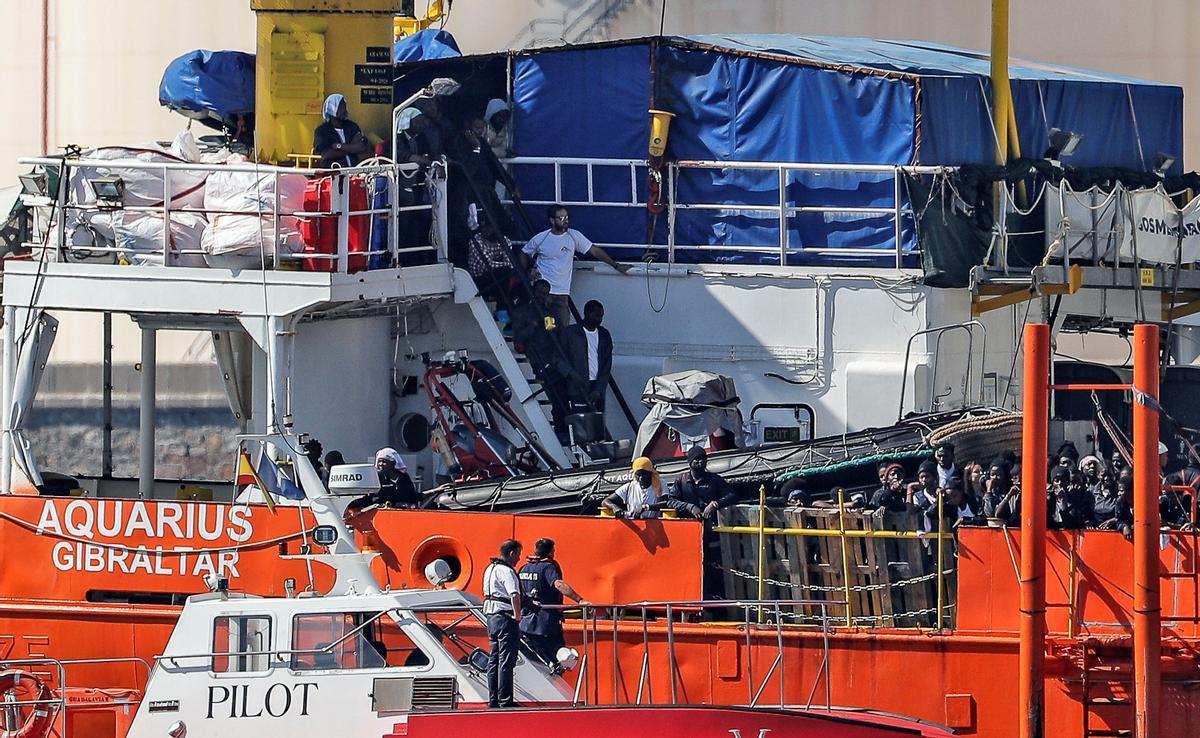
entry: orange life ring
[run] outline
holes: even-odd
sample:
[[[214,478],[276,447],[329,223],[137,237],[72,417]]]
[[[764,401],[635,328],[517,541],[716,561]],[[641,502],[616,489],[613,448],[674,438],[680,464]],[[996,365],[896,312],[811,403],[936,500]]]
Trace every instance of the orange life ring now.
[[[0,694],[11,695],[13,701],[8,704],[24,712],[22,703],[33,703],[22,724],[17,728],[0,730],[0,738],[43,738],[48,735],[53,722],[56,710],[51,702],[53,695],[50,689],[42,680],[32,673],[17,669],[11,669],[0,672]]]

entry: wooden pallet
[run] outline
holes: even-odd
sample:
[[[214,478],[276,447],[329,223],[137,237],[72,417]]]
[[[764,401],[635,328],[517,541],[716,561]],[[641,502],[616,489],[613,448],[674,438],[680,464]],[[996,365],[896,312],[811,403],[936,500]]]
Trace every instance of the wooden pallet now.
[[[936,579],[903,586],[890,585],[934,572],[936,542],[930,541],[929,553],[920,540],[908,539],[856,537],[846,538],[846,558],[844,562],[840,536],[768,535],[766,578],[790,583],[790,587],[771,585],[765,588],[767,598],[843,601],[848,583],[851,613],[858,624],[879,627],[904,627],[927,626],[936,622],[933,614],[917,618],[900,614],[932,608],[936,605]],[[920,516],[911,513],[857,512],[823,508],[766,509],[766,526],[837,531],[843,525],[851,531],[920,530]],[[758,572],[759,539],[756,533],[721,533],[722,564],[728,569],[751,573]],[[725,572],[726,594],[730,598],[757,599],[759,582]],[[744,505],[722,511],[722,525],[758,527],[758,506]],[[795,614],[807,616],[806,622],[817,622],[822,610],[818,605],[790,608]],[[845,624],[846,608],[837,604],[826,609],[833,625]],[[954,576],[946,577],[946,602],[954,602]],[[946,569],[954,567],[952,542],[945,545]],[[952,624],[948,611],[944,625]]]

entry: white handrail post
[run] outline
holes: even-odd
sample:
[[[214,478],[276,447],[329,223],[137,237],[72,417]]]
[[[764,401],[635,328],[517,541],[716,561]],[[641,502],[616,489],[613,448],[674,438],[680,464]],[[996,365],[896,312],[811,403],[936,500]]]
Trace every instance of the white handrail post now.
[[[668,181],[667,197],[668,219],[668,231],[667,235],[668,243],[668,277],[670,274],[670,267],[675,263],[675,234],[676,222],[675,183],[678,164],[672,161],[667,167]]]
[[[170,249],[171,235],[170,223],[171,207],[170,170],[164,167],[162,171],[163,175],[163,229],[161,243],[162,241],[163,266],[172,266],[174,262]]]
[[[349,212],[351,199],[349,189],[351,183],[349,175],[342,173],[334,174],[337,187],[336,196],[330,199],[335,203],[338,221],[336,272],[344,274],[349,272],[348,253],[348,246],[350,219]]]
[[[788,216],[786,186],[787,182],[787,168],[781,165],[778,170],[779,202],[779,246],[780,266],[787,266],[787,255],[788,233],[787,228]]]
[[[274,204],[272,213],[273,269],[277,270],[280,268],[281,256],[281,249],[283,245],[283,241],[280,229],[281,225],[280,208],[280,176],[279,172],[272,172],[273,184],[273,198]]]
[[[16,365],[16,307],[11,305],[4,306],[3,347],[2,392],[3,416],[0,420],[2,431],[0,438],[0,494],[12,494],[12,470],[13,448],[12,410]]]
[[[902,213],[901,190],[901,168],[896,166],[893,170],[894,190],[893,192],[895,209],[894,216],[894,231],[896,255],[896,268],[899,269],[903,267],[902,234]]]
[[[443,160],[438,166],[439,173],[431,166],[429,181],[434,190],[431,199],[433,203],[439,261],[444,262],[449,260],[448,252],[449,240],[447,194],[447,166]]]
[[[398,203],[400,187],[400,177],[403,176],[398,165],[394,165],[388,169],[387,181],[389,210],[388,228],[387,235],[391,260],[391,266],[399,266],[399,236],[400,230],[399,221],[401,216]],[[405,212],[406,216],[412,211]]]

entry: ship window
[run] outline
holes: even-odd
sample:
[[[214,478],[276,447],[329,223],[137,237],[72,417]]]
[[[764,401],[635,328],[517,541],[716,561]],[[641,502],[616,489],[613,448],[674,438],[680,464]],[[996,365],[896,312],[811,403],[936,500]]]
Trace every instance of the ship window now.
[[[97,590],[93,589],[87,591],[85,597],[88,602],[116,604],[160,605],[182,606],[191,594],[175,592],[150,592],[111,590]]]
[[[359,669],[426,666],[431,662],[428,655],[419,648],[387,612],[348,612],[296,615],[293,620],[292,639],[292,668],[296,670]]]
[[[220,616],[214,619],[212,671],[218,673],[256,672],[269,670],[269,656],[266,652],[271,649],[270,617],[262,615],[254,616]]]

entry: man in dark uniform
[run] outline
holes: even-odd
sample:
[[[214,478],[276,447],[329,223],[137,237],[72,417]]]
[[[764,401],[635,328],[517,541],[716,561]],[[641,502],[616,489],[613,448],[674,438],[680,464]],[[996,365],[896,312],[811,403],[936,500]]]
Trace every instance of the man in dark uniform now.
[[[689,450],[687,455],[689,470],[681,475],[672,485],[665,501],[666,505],[684,515],[704,520],[703,577],[703,587],[705,598],[720,599],[724,594],[724,578],[717,564],[720,559],[720,545],[718,536],[711,529],[716,520],[717,510],[731,506],[737,502],[737,493],[722,477],[707,470],[707,452],[703,447],[696,445]]]
[[[520,630],[527,643],[546,664],[557,670],[558,651],[565,645],[562,625],[563,611],[544,607],[562,605],[564,595],[582,604],[588,604],[563,578],[560,566],[554,559],[555,541],[543,537],[536,542],[533,555],[529,557],[518,573],[521,589],[522,613],[520,623]]]

